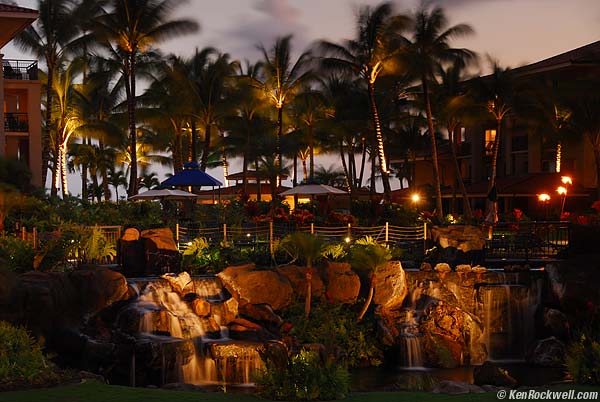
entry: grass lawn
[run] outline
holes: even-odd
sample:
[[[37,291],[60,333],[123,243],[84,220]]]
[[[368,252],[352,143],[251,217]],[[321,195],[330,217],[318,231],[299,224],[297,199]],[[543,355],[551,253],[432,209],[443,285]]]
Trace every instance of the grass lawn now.
[[[263,401],[254,395],[246,394],[189,392],[154,389],[133,388],[120,386],[113,386],[92,382],[81,383],[53,388],[0,393],[0,402],[172,402],[258,402]],[[498,401],[496,393],[470,394],[454,396],[435,394],[424,392],[361,392],[352,394],[344,401],[351,402],[414,402],[427,401],[440,402],[449,401],[453,402],[474,401]],[[579,391],[593,391],[600,392],[600,387],[562,386],[556,390],[568,390],[574,388]]]

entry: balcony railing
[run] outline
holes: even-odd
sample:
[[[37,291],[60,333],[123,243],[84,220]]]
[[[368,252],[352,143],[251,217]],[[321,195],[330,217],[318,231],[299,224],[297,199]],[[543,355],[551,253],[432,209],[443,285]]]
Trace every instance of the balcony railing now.
[[[20,80],[38,80],[38,62],[33,60],[24,60],[4,59],[2,62],[3,72],[3,76],[5,79]]]
[[[28,113],[5,113],[5,119],[4,126],[6,132],[28,132]]]

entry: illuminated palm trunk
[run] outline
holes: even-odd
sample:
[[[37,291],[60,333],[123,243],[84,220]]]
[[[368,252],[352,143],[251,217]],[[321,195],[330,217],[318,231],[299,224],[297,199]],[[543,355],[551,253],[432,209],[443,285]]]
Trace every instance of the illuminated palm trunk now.
[[[428,125],[428,129],[430,133],[430,137],[432,153],[433,170],[436,201],[436,213],[439,220],[443,221],[443,211],[441,191],[441,187],[438,161],[437,148],[433,123],[433,119],[430,100],[427,83],[427,79],[424,75],[422,78],[422,84],[425,100]]]
[[[369,82],[368,88],[369,92],[369,97],[371,105],[371,112],[374,126],[379,164],[384,190],[385,199],[390,200],[391,198],[391,189],[389,179],[389,174],[384,149],[383,137],[380,120],[375,100],[374,87],[373,83]]]

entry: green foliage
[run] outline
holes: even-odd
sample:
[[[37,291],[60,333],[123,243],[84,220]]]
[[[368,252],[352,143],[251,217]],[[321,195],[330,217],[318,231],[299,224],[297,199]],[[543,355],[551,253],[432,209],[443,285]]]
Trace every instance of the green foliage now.
[[[15,159],[0,157],[0,183],[7,184],[18,190],[26,192],[32,190],[31,179],[31,173],[27,165],[23,162]]]
[[[117,252],[115,245],[108,242],[101,230],[97,227],[86,227],[75,229],[76,233],[75,244],[76,242],[78,262],[90,262],[97,263],[116,257]]]
[[[327,243],[323,249],[321,255],[328,260],[338,262],[344,261],[348,254],[345,244],[341,243]]]
[[[303,313],[303,307],[302,303],[294,304],[286,313],[285,319],[293,326],[290,333],[303,343],[316,343],[324,345],[329,350],[341,350],[349,367],[370,366],[377,366],[382,363],[383,353],[376,339],[374,321],[365,320],[357,323],[357,314],[351,306],[330,302],[325,299],[313,306],[309,319],[305,320]]]
[[[261,354],[266,365],[266,369],[257,381],[260,396],[274,400],[298,401],[317,400],[327,400],[342,399],[348,394],[350,386],[350,377],[346,368],[333,356],[323,351],[318,352],[303,350],[296,354],[289,356],[284,348],[268,348]]]
[[[57,376],[54,372],[52,364],[48,362],[42,351],[41,346],[30,337],[26,330],[20,327],[16,327],[4,321],[0,321],[0,384],[5,385],[13,383],[26,383],[30,384],[43,383],[45,380],[52,379]]]
[[[294,232],[284,237],[279,244],[279,248],[287,253],[292,259],[294,261],[298,260],[306,264],[307,267],[311,267],[321,258],[324,244],[323,240],[318,236],[304,232]]]
[[[2,235],[0,238],[0,260],[3,260],[6,268],[15,272],[25,272],[33,269],[33,267],[35,252],[31,243],[10,235]]]
[[[600,385],[600,342],[598,338],[591,338],[583,334],[575,341],[569,345],[565,360],[568,373],[577,384]]]
[[[351,257],[353,265],[357,268],[369,271],[370,272],[375,272],[380,268],[384,266],[387,262],[391,260],[392,256],[390,249],[386,246],[379,244],[373,239],[368,236],[364,238],[356,241],[351,250]]]
[[[201,267],[205,267],[208,263],[210,259],[210,246],[208,242],[205,238],[202,237],[193,239],[182,254],[183,257],[182,261],[184,270],[188,270],[195,269]]]

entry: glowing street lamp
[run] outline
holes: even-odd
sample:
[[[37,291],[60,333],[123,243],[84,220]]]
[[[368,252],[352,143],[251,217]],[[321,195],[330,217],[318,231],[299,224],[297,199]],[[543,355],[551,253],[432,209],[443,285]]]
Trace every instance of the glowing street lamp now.
[[[562,176],[561,178],[561,182],[565,185],[572,185],[572,178],[568,176]]]

